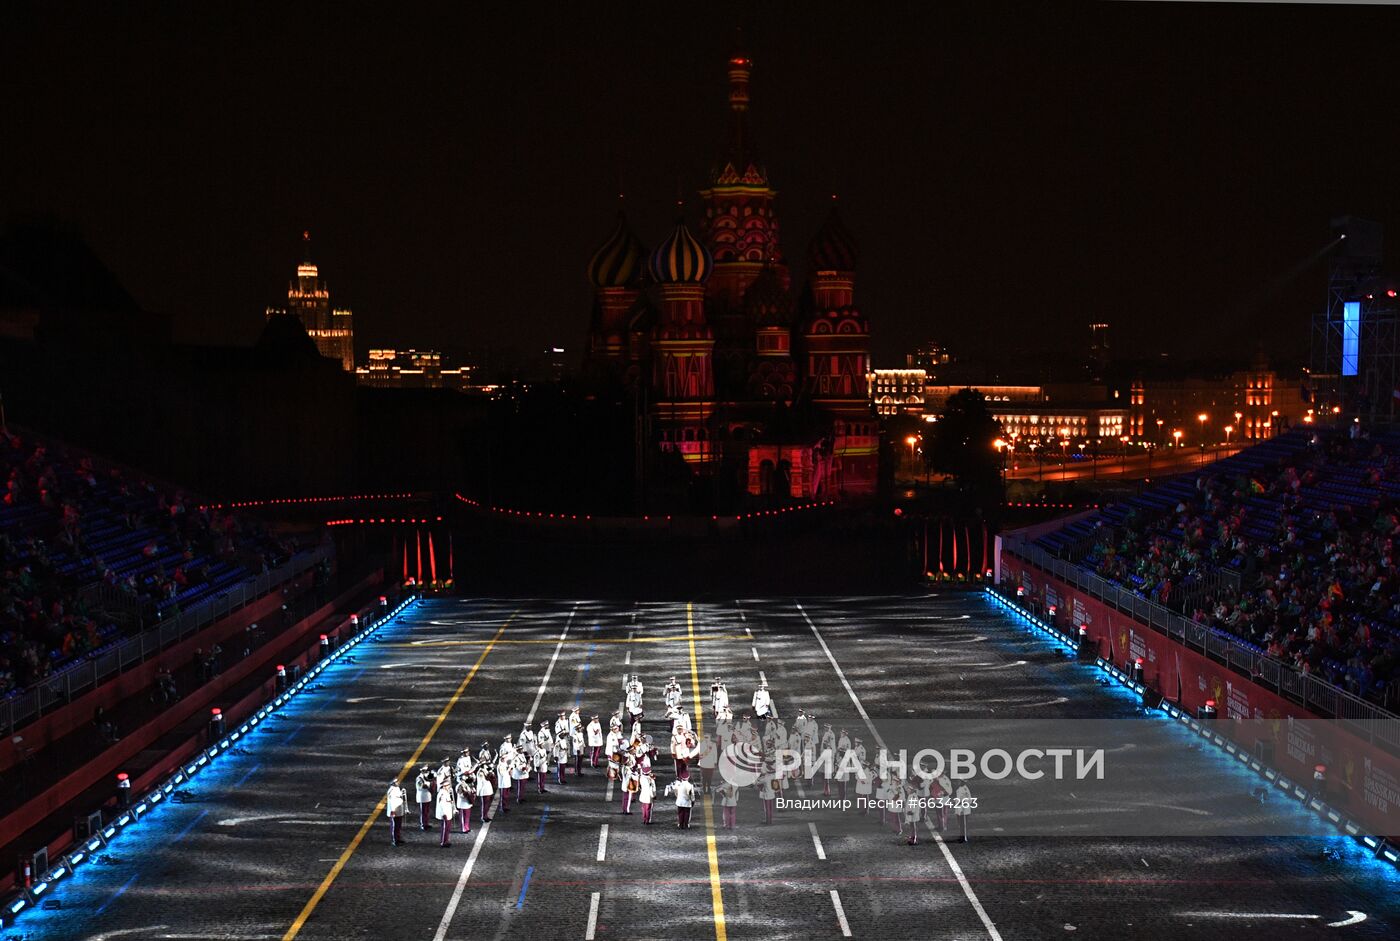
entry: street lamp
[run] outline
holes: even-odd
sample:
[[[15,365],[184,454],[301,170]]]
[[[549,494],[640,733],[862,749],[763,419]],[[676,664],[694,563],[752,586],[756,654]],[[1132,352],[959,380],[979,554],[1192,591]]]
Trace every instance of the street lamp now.
[[[1199,439],[1200,453],[1200,458],[1199,463],[1203,464],[1205,459],[1205,453],[1207,445],[1205,437],[1204,427],[1208,419],[1208,415],[1202,411],[1197,417],[1200,424],[1200,435]]]
[[[998,438],[994,440],[993,444],[998,452],[1002,483],[1005,487],[1006,471],[1006,453],[1007,443],[1003,438]]]
[[[1160,419],[1156,419],[1156,423],[1158,431],[1157,434],[1157,439],[1158,443],[1162,443],[1162,439],[1164,420],[1159,418]]]
[[[1175,429],[1172,433],[1174,440],[1174,446],[1179,448],[1183,432],[1179,429]]]

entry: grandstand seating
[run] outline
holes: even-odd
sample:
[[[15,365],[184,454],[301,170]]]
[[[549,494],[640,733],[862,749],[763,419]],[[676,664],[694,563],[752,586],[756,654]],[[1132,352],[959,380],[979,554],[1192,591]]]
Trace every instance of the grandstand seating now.
[[[1395,573],[1393,550],[1400,533],[1400,432],[1365,434],[1359,427],[1342,431],[1298,430],[1255,446],[1194,473],[1174,478],[1037,539],[1039,546],[1259,650],[1375,701],[1393,702],[1400,685],[1400,582]]]
[[[258,526],[227,512],[202,508],[184,492],[146,480],[125,469],[105,465],[34,437],[3,432],[0,436],[0,613],[0,694],[38,680],[65,663],[112,642],[123,630],[180,612],[284,561],[293,550]]]

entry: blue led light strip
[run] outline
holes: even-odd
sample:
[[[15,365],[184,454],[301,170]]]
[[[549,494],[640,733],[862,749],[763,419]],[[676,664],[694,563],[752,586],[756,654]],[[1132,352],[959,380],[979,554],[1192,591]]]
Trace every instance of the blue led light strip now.
[[[1205,740],[1247,766],[1267,782],[1298,799],[1300,804],[1309,791],[1282,774],[1258,761],[1215,730],[1212,722],[1201,722],[1188,712],[1163,699],[1160,710],[1201,736]],[[1352,837],[1373,851],[1376,858],[1386,860],[1400,868],[1400,851],[1388,844],[1384,838],[1365,834],[1360,825],[1317,798],[1311,798],[1306,804],[1307,808],[1334,825],[1341,833]],[[1009,599],[993,586],[983,590],[991,601],[1015,617],[1017,621],[1073,652],[1077,651],[1074,640]],[[1103,658],[1095,658],[1094,665],[1123,686],[1139,694],[1145,691],[1144,686],[1135,682],[1125,673]]]
[[[26,910],[37,905],[39,897],[52,888],[55,882],[66,877],[88,861],[93,854],[126,829],[135,825],[157,804],[173,793],[178,785],[186,783],[265,719],[272,715],[300,692],[325,669],[366,638],[394,620],[402,612],[419,599],[411,594],[380,619],[366,627],[328,654],[299,680],[217,742],[203,750],[198,756],[141,796],[134,799],[131,806],[102,828],[100,833],[79,844],[46,871],[35,878],[33,885],[5,903],[0,910],[0,927],[13,927],[18,916]]]

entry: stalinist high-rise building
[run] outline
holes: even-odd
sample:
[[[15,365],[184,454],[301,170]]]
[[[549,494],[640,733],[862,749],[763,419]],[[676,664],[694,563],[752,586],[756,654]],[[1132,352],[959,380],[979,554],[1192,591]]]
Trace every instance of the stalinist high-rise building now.
[[[349,308],[332,308],[327,284],[320,278],[318,266],[310,259],[310,231],[303,231],[303,260],[296,270],[296,276],[289,286],[286,308],[270,307],[265,310],[267,319],[282,314],[289,314],[299,319],[323,357],[338,360],[347,372],[354,372],[353,313]]]

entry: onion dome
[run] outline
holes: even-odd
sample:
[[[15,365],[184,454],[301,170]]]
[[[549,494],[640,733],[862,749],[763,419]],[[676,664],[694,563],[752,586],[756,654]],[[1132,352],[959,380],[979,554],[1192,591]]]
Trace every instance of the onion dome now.
[[[616,228],[605,242],[593,254],[587,269],[588,278],[595,288],[624,287],[634,285],[641,271],[645,248],[630,230],[623,212],[618,211]]]
[[[766,265],[745,291],[744,300],[745,313],[758,326],[790,326],[794,319],[795,306],[792,297],[784,287],[779,271],[771,265]]]
[[[660,283],[703,283],[711,272],[713,261],[711,253],[690,233],[683,220],[678,222],[672,234],[663,241],[652,255],[650,261],[650,270],[653,277]]]
[[[840,218],[834,205],[823,225],[809,246],[809,257],[814,270],[855,271],[858,254],[855,240]]]

